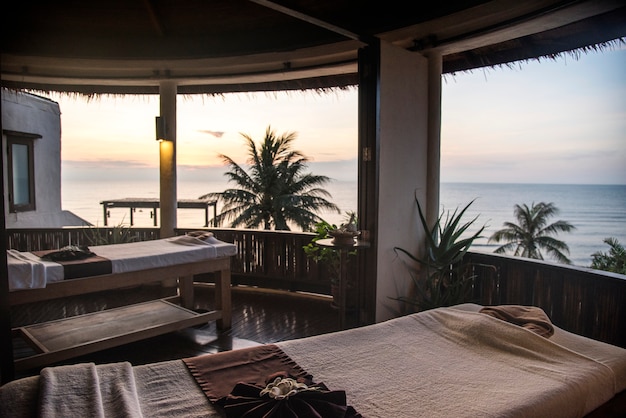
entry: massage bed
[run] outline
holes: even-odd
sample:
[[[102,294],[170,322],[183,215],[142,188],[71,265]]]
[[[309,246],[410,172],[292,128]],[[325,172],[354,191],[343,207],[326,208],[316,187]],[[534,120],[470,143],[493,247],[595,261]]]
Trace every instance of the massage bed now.
[[[208,417],[241,416],[241,408],[257,404],[262,409],[291,406],[322,408],[333,399],[339,416],[368,417],[583,417],[626,389],[626,350],[564,331],[545,320],[515,321],[489,314],[489,309],[521,309],[544,312],[534,307],[483,307],[472,303],[446,308],[439,308],[393,319],[376,324],[327,334],[190,358],[136,366],[124,362],[100,365],[82,364],[44,368],[41,374],[7,383],[0,390],[0,412],[12,417],[43,416],[81,416]],[[274,376],[306,383],[302,392],[296,390],[291,397],[274,397]]]
[[[78,294],[89,291],[93,288],[97,291],[106,286],[106,282],[115,281],[114,275],[145,276],[144,271],[171,268],[181,270],[183,276],[188,275],[185,266],[210,260],[222,260],[236,254],[236,246],[216,239],[210,232],[202,233],[206,235],[184,235],[164,239],[88,247],[95,257],[79,260],[71,264],[51,261],[40,256],[50,252],[22,252],[15,250],[7,250],[10,299],[12,305],[55,298],[67,294],[59,294],[67,290],[56,290],[63,287],[80,289],[74,291],[67,289],[68,293]],[[102,266],[102,274],[96,274],[98,266]],[[86,272],[83,277],[79,276],[81,267]],[[68,284],[67,279],[77,279]],[[69,269],[70,277],[65,276]],[[108,277],[96,277],[104,275]]]
[[[136,286],[149,283],[177,280],[178,294],[172,297],[39,324],[34,324],[13,329],[14,337],[22,338],[35,349],[36,354],[15,360],[17,370],[32,368],[119,345],[215,320],[219,328],[226,329],[231,327],[230,257],[236,254],[236,246],[216,239],[209,231],[195,231],[185,235],[157,240],[97,246],[87,248],[67,247],[63,249],[38,252],[7,251],[7,262],[9,281],[9,305],[16,305],[96,292]],[[193,312],[193,276],[201,273],[215,273],[215,310],[203,313]]]

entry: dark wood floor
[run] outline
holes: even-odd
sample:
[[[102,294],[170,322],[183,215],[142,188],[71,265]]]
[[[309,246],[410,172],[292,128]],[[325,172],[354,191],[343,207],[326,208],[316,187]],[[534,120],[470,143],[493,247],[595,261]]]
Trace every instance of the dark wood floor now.
[[[330,299],[305,295],[235,288],[232,293],[233,307],[233,323],[229,330],[219,331],[214,322],[87,355],[60,364],[90,361],[101,363],[120,361],[128,361],[135,365],[212,353],[260,344],[277,342],[335,331],[339,329],[338,311],[331,306]],[[57,301],[44,302],[22,307],[14,307],[11,313],[13,327],[71,316],[164,296],[160,288],[155,286],[138,289],[117,290],[114,294],[108,293],[89,295]],[[213,287],[201,285],[195,288],[195,310],[213,310]],[[14,339],[14,350],[17,357],[26,355],[30,349]],[[18,378],[38,373],[39,369],[16,372]]]

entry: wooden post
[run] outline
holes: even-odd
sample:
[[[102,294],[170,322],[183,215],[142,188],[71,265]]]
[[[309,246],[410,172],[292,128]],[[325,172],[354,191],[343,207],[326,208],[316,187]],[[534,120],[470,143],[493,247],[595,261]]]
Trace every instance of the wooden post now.
[[[428,144],[427,159],[428,163],[427,170],[427,197],[426,218],[428,225],[432,227],[439,217],[440,185],[440,158],[441,136],[441,97],[442,57],[439,52],[431,52],[427,55],[428,61]]]
[[[160,237],[163,238],[174,236],[177,225],[177,186],[176,163],[176,132],[177,128],[176,119],[177,84],[172,81],[163,81],[160,85],[160,107],[161,117],[165,118],[166,130],[166,140],[159,142],[160,150],[160,214],[161,218]]]

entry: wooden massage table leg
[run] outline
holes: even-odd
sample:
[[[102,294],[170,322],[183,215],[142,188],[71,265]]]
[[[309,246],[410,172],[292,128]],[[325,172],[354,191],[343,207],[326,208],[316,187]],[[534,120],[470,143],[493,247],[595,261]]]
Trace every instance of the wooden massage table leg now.
[[[217,319],[217,327],[222,330],[229,329],[232,324],[231,282],[230,270],[220,270],[215,272],[215,309],[222,311],[221,319]],[[180,302],[182,306],[193,311],[194,303],[194,297],[193,276],[183,276],[178,279]]]
[[[215,300],[216,310],[222,310],[222,318],[217,320],[217,328],[223,330],[231,328],[232,318],[231,289],[231,277],[230,270],[222,270],[215,272]]]
[[[178,290],[180,298],[180,302],[182,306],[188,309],[192,310],[194,306],[194,295],[193,280],[193,276],[184,276],[178,278]]]

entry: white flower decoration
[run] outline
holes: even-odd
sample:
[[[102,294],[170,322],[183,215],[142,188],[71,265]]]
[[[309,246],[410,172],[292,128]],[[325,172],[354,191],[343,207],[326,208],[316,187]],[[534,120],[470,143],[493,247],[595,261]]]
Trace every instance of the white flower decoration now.
[[[273,399],[280,400],[287,398],[299,392],[307,390],[318,390],[315,388],[309,388],[305,383],[299,383],[295,380],[291,378],[285,378],[277,377],[274,381],[270,383],[260,392],[260,396],[267,394]]]

